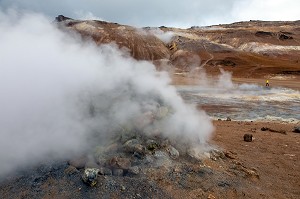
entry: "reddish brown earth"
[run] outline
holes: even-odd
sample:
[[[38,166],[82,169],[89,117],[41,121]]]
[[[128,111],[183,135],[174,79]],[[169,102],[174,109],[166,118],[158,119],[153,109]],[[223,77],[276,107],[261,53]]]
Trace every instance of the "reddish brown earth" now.
[[[50,162],[36,167],[28,168],[23,172],[13,174],[0,181],[0,192],[1,198],[146,198],[283,198],[300,198],[300,134],[292,132],[293,127],[297,124],[269,122],[213,121],[216,129],[210,144],[214,145],[224,152],[225,156],[214,160],[207,158],[200,161],[183,155],[170,166],[162,166],[158,168],[146,168],[143,173],[136,176],[98,176],[98,184],[94,187],[89,187],[81,181],[82,169],[73,173],[66,161]],[[166,44],[150,33],[141,33],[141,29],[123,25],[98,21],[79,21],[61,17],[58,18],[61,27],[77,31],[85,38],[92,38],[98,44],[114,42],[121,48],[126,47],[135,59],[153,61],[158,69],[165,69],[164,63],[168,63],[171,68],[170,73],[173,79],[173,84],[195,84],[198,80],[197,73],[204,69],[209,76],[218,75],[220,68],[232,72],[234,82],[241,83],[253,83],[264,84],[267,77],[272,85],[288,87],[300,90],[300,65],[299,61],[300,49],[300,21],[290,22],[264,22],[258,21],[242,22],[226,25],[213,26],[204,28],[195,27],[187,29],[160,27],[163,32],[172,31],[174,35],[170,42]],[[253,142],[244,142],[243,137],[247,133],[253,135]],[[273,130],[271,131],[261,131],[262,126]],[[142,28],[146,31],[152,28]]]
[[[282,22],[278,21],[273,22],[257,21],[241,22],[230,24],[205,27],[192,27],[188,29],[183,29],[167,27],[153,28],[149,27],[141,28],[137,28],[125,25],[100,21],[86,21],[72,20],[61,16],[57,18],[60,25],[67,28],[78,32],[86,38],[91,38],[98,44],[114,42],[121,48],[126,47],[134,58],[141,60],[146,60],[153,61],[159,69],[166,68],[166,62],[171,69],[170,73],[181,78],[190,78],[189,73],[196,74],[200,71],[204,70],[210,75],[215,75],[219,74],[219,69],[222,68],[227,71],[231,71],[234,78],[264,78],[277,79],[283,75],[293,79],[300,76],[300,21]],[[162,33],[173,33],[169,40],[166,44],[153,34],[153,29]]]
[[[191,174],[187,180],[191,187],[187,187],[183,189],[178,188],[179,181],[175,181],[171,182],[163,178],[164,173],[155,177],[155,179],[160,181],[160,185],[166,188],[172,198],[299,198],[300,194],[300,166],[299,162],[300,158],[300,135],[292,132],[293,124],[266,122],[245,122],[213,121],[216,127],[216,131],[211,142],[219,146],[228,153],[230,158],[226,160],[218,161],[205,160],[203,163],[214,171],[221,171],[227,174],[220,178],[229,183],[223,187],[219,184],[212,187],[207,181],[215,181],[219,174],[211,175],[209,179],[203,177],[201,180],[196,174],[200,166],[196,164],[190,165],[191,169],[196,172]],[[247,133],[252,133],[254,142],[243,142],[243,136]],[[265,131],[261,131],[261,127],[267,127],[278,131],[285,130],[287,134]],[[237,178],[241,181],[233,182],[228,180],[228,176],[231,180]],[[242,171],[241,173],[236,171]]]
[[[214,160],[207,158],[200,161],[191,159],[183,155],[170,166],[163,166],[156,168],[145,168],[141,174],[134,176],[98,176],[98,184],[94,187],[90,187],[82,182],[81,178],[82,170],[72,173],[66,162],[60,162],[48,164],[35,168],[27,168],[25,174],[12,175],[0,183],[0,195],[4,198],[99,198],[216,198],[300,198],[300,134],[292,132],[294,124],[271,122],[248,122],[226,121],[213,121],[216,129],[210,144],[217,146],[225,153],[225,157]],[[253,142],[244,142],[243,137],[247,133],[253,135]],[[261,131],[262,126],[268,128],[273,131]],[[279,133],[282,129],[286,133]]]

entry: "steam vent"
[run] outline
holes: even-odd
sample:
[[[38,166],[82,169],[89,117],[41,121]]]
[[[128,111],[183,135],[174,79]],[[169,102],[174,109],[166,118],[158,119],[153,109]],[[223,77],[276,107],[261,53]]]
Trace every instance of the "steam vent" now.
[[[203,198],[207,199],[228,198],[300,198],[300,138],[299,134],[300,116],[300,21],[262,21],[256,20],[208,26],[193,26],[187,29],[166,26],[141,28],[100,20],[82,20],[60,15],[51,22],[41,14],[27,13],[17,20],[18,14],[4,12],[0,11],[1,98],[0,129],[1,134],[0,147],[0,198],[144,198]]]

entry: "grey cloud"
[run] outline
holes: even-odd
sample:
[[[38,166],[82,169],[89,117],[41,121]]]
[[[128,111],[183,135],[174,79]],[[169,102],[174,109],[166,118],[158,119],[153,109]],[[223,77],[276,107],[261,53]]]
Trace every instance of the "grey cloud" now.
[[[196,0],[176,1],[168,0],[163,1],[157,0],[150,1],[132,0],[125,1],[121,0],[103,0],[99,1],[93,0],[64,0],[66,1],[54,0],[43,1],[37,0],[1,0],[0,5],[2,8],[6,9],[12,6],[23,9],[30,10],[37,12],[41,12],[53,18],[57,15],[61,14],[72,17],[77,18],[76,13],[92,13],[96,16],[105,20],[125,24],[137,26],[164,26],[187,27],[194,25],[205,25],[220,22],[225,22],[230,20],[230,11],[237,0],[229,0],[225,1],[221,0],[202,1]]]

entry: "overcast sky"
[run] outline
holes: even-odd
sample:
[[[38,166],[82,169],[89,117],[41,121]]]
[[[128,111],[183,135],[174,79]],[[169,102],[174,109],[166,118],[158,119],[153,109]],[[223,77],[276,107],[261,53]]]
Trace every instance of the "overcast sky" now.
[[[3,11],[9,8],[17,8],[23,10],[28,10],[43,13],[51,19],[60,14],[74,18],[95,18],[113,22],[141,27],[146,26],[162,26],[185,27],[210,25],[240,21],[257,20],[300,20],[300,0],[184,0],[186,1],[178,0],[0,0],[0,6]]]

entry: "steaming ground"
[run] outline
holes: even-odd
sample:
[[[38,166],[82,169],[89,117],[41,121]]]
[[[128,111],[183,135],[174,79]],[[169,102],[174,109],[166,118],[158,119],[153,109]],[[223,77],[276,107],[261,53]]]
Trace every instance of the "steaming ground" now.
[[[45,160],[47,158],[65,158],[70,155],[88,149],[95,139],[105,140],[111,132],[125,125],[137,128],[139,118],[145,118],[148,112],[153,113],[163,106],[170,110],[169,116],[151,129],[157,128],[168,137],[183,137],[190,145],[194,144],[205,143],[214,129],[208,116],[202,111],[197,111],[195,107],[186,105],[177,93],[175,88],[169,85],[170,80],[166,73],[156,71],[154,66],[148,62],[136,61],[113,45],[96,46],[91,42],[82,42],[77,35],[64,33],[42,15],[31,13],[19,15],[14,10],[7,13],[0,12],[0,53],[1,57],[0,76],[0,88],[1,92],[0,101],[0,163],[0,175],[4,175],[19,167]]]
[[[196,104],[205,109],[210,116],[216,119],[229,117],[235,120],[276,120],[292,122],[296,123],[300,121],[300,110],[299,106],[300,100],[300,95],[299,91],[285,88],[277,87],[266,88],[262,86],[251,84],[232,85],[231,87],[226,86],[225,82],[225,87],[215,86],[216,87],[190,86],[177,87],[179,92],[187,102]]]

